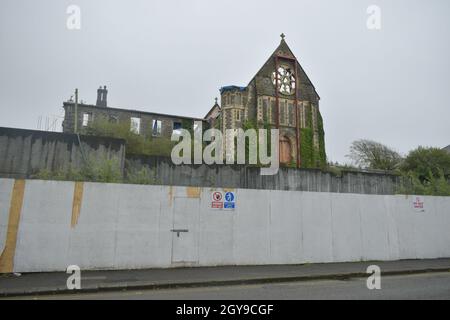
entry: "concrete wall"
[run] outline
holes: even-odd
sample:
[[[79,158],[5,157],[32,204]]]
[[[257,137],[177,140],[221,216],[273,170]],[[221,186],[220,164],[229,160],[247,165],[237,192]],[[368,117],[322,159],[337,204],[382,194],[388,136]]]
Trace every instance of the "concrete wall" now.
[[[212,192],[218,189],[187,187],[153,186],[26,180],[25,184],[9,179],[0,179],[0,272],[31,272],[63,270],[70,264],[77,264],[83,269],[123,269],[128,268],[171,267],[184,265],[201,266],[246,264],[291,264],[321,262],[380,260],[450,257],[450,197],[419,197],[424,204],[424,212],[413,208],[416,197],[241,189],[234,190],[236,197],[236,209],[230,211],[211,209]],[[178,236],[172,229],[188,229]],[[11,223],[19,214],[20,218],[16,226]]]
[[[41,170],[47,170],[52,171],[65,170],[70,167],[79,169],[84,165],[83,153],[86,159],[116,159],[123,170],[125,153],[125,141],[120,139],[86,136],[80,135],[81,147],[76,134],[71,134],[0,127],[0,176],[5,177],[22,178],[29,177]]]
[[[125,156],[125,141],[120,139],[80,135],[81,147],[77,135],[71,134],[7,128],[0,127],[0,177],[13,178],[32,178],[38,172],[43,170],[54,171],[65,171],[70,168],[80,169],[85,163],[84,158],[91,160],[117,159],[121,170],[135,172],[143,167],[147,167],[149,175],[154,184],[167,185],[261,189],[351,193],[376,194],[394,194],[399,180],[398,176],[382,173],[355,171],[344,171],[338,176],[334,174],[315,169],[280,168],[279,173],[272,176],[260,176],[260,168],[237,165],[174,165],[170,158],[150,156]]]
[[[348,193],[377,194],[395,194],[396,186],[399,182],[399,177],[391,174],[359,171],[343,171],[340,176],[328,172],[324,172],[319,169],[312,169],[280,168],[278,174],[270,176],[261,176],[260,168],[237,165],[174,165],[170,158],[137,156],[128,156],[125,165],[127,170],[135,171],[145,167],[149,168],[148,172],[157,184],[166,185],[213,187],[284,190]]]

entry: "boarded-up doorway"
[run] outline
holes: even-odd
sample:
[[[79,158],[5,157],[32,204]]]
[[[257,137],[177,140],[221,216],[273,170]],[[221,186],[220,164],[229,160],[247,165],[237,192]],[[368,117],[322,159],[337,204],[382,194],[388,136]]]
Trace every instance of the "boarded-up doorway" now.
[[[172,241],[172,265],[185,266],[194,265],[198,263],[198,240],[199,198],[174,197],[173,208],[173,218]]]
[[[284,136],[280,138],[280,162],[286,164],[291,163],[292,158],[291,155],[291,145],[290,140],[286,137]]]

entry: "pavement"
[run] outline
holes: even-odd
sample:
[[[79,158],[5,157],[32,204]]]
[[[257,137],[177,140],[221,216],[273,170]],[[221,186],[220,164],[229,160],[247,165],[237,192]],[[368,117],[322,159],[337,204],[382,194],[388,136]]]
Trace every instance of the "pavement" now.
[[[354,278],[343,280],[316,280],[296,282],[286,282],[224,286],[195,287],[171,289],[147,290],[130,290],[82,293],[60,294],[15,297],[5,298],[12,300],[136,300],[169,300],[174,301],[170,306],[164,303],[159,304],[162,314],[167,314],[183,306],[186,302],[191,306],[195,306],[195,302],[189,300],[246,300],[371,300],[450,300],[450,272],[430,272],[426,273],[389,276],[382,276],[379,289],[369,289],[366,282],[367,278]],[[219,314],[223,309],[212,303],[206,303],[210,306],[210,314]],[[220,305],[227,304],[233,312],[234,304],[221,302]],[[280,310],[278,305],[274,310],[283,311],[284,307]]]
[[[380,267],[382,276],[409,275],[425,273],[450,272],[450,258],[441,259],[384,261],[287,265],[241,266],[203,267],[158,269],[81,271],[81,290],[67,290],[66,282],[69,275],[64,272],[40,273],[24,273],[19,276],[11,274],[0,275],[0,297],[11,297],[37,295],[66,294],[112,291],[184,288],[222,286],[245,285],[271,283],[280,283],[321,280],[342,280],[354,278],[367,277],[366,268],[371,265],[376,265]]]

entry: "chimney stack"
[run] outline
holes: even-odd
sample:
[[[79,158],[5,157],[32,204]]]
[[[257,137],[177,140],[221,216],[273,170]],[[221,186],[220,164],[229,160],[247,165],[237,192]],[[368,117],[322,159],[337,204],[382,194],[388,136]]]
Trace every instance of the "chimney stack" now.
[[[107,92],[107,88],[105,85],[102,89],[101,85],[97,91],[97,100],[96,105],[99,107],[107,107],[107,96],[108,90]]]
[[[104,86],[103,90],[102,103],[104,107],[107,107],[107,95],[108,91],[106,86]]]
[[[101,85],[98,90],[97,88],[97,100],[96,104],[97,106],[101,106],[101,100],[102,100],[101,96],[102,94],[102,90]]]

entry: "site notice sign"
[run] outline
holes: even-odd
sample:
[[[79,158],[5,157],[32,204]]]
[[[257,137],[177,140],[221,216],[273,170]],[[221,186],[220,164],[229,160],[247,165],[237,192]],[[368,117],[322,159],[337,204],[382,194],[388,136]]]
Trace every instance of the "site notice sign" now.
[[[417,196],[415,197],[414,197],[412,205],[415,212],[425,212],[424,198]]]
[[[212,191],[211,194],[212,201],[211,204],[211,209],[232,210],[236,209],[236,197],[235,192],[231,191]]]
[[[235,196],[234,192],[226,192],[225,195],[224,209],[230,210],[234,210],[235,208]]]

